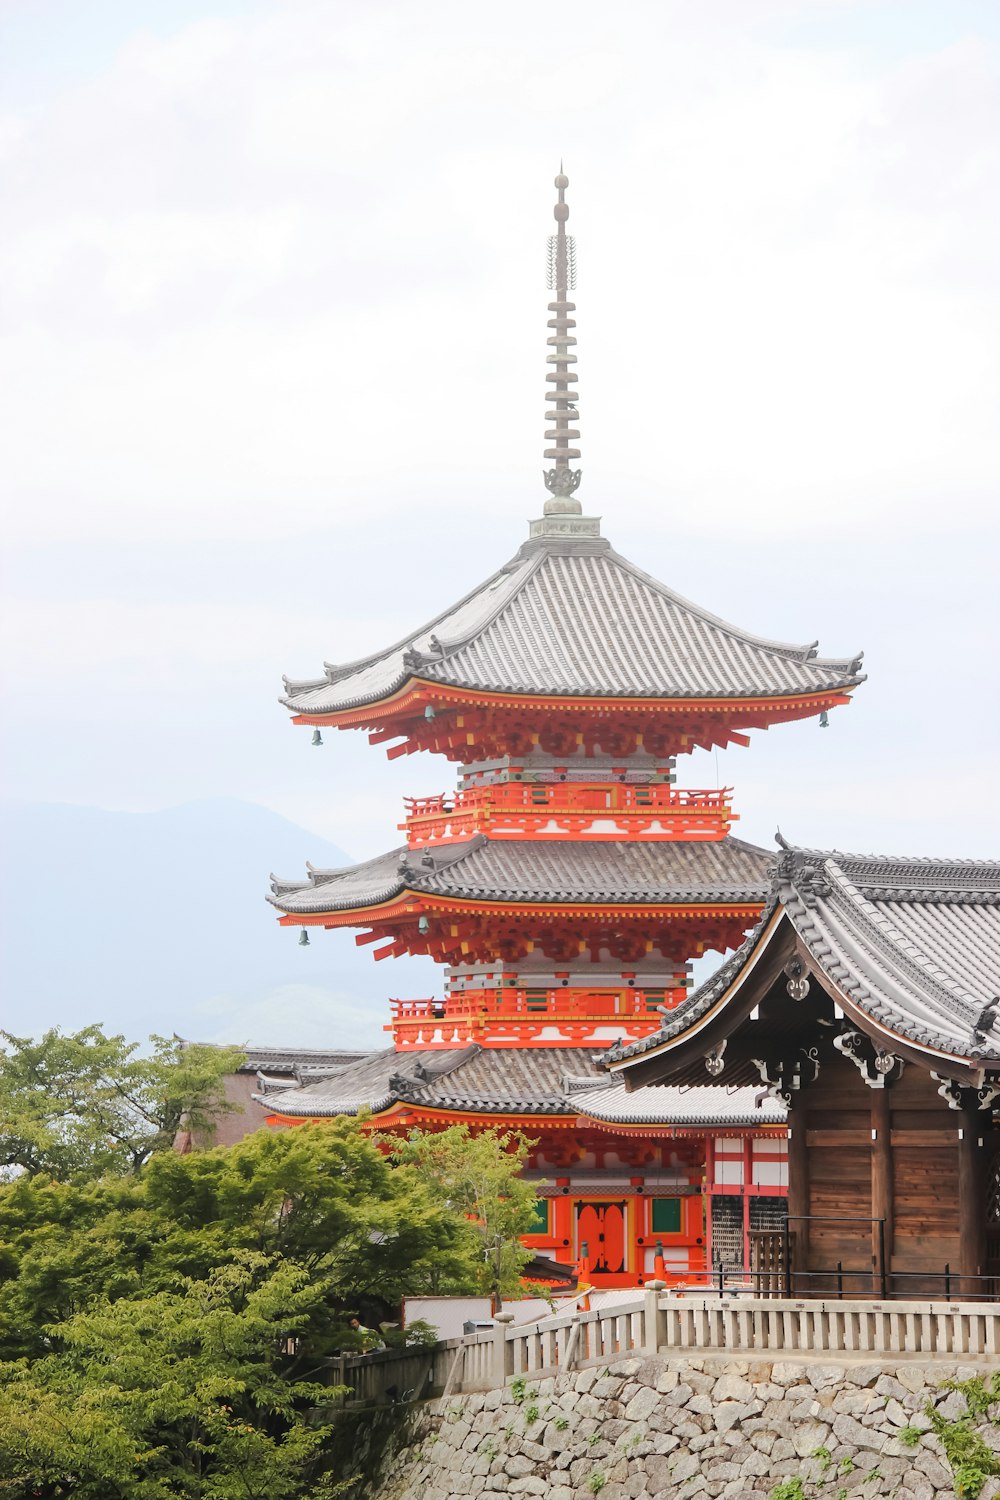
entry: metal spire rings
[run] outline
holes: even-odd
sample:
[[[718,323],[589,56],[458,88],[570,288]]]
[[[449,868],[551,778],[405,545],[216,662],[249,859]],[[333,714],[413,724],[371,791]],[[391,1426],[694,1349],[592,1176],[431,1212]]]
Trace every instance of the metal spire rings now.
[[[548,328],[553,331],[547,341],[549,348],[546,398],[550,405],[545,418],[554,425],[546,429],[545,436],[550,445],[544,451],[544,458],[554,461],[554,467],[544,471],[544,483],[550,494],[544,505],[544,515],[580,515],[582,506],[573,496],[581,480],[581,471],[570,467],[571,461],[580,459],[580,451],[570,443],[579,439],[579,432],[572,427],[578,416],[574,349],[577,341],[571,332],[576,325],[571,315],[576,305],[568,300],[568,293],[576,285],[576,256],[574,239],[564,231],[570,211],[564,196],[568,181],[561,167],[555,181],[559,196],[553,212],[559,229],[548,241],[548,287],[555,291],[555,300],[548,303],[548,311],[554,315],[548,322]]]

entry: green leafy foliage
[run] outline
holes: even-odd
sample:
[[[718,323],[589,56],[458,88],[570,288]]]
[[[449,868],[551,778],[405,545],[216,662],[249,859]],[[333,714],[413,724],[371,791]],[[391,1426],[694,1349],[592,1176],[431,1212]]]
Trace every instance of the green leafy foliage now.
[[[457,1125],[435,1133],[414,1132],[407,1142],[390,1141],[395,1160],[415,1168],[456,1211],[479,1268],[476,1289],[497,1299],[520,1295],[522,1271],[532,1254],[521,1245],[519,1236],[529,1232],[535,1216],[536,1187],[520,1177],[527,1160],[530,1143],[518,1133],[493,1129],[471,1137],[466,1127]],[[443,1266],[434,1291],[443,1292],[459,1289],[448,1280],[447,1268]]]
[[[355,1121],[342,1119],[282,1132],[258,1132],[234,1147],[185,1155],[154,1153],[139,1172],[93,1179],[71,1171],[63,1181],[26,1173],[0,1187],[0,1492],[14,1500],[57,1495],[89,1500],[152,1500],[176,1496],[223,1500],[323,1500],[338,1493],[352,1467],[337,1460],[336,1374],[340,1350],[353,1347],[347,1320],[367,1298],[391,1308],[405,1292],[427,1291],[441,1280],[468,1292],[480,1285],[481,1247],[440,1179],[413,1160],[393,1164]]]
[[[144,1298],[99,1302],[59,1326],[60,1352],[6,1367],[0,1387],[0,1481],[13,1495],[51,1492],[45,1487],[61,1483],[64,1493],[97,1500],[116,1493],[148,1500],[184,1493],[217,1497],[327,1495],[335,1493],[333,1476],[322,1474],[322,1453],[330,1428],[295,1419],[318,1401],[329,1401],[330,1391],[319,1381],[286,1381],[274,1352],[289,1326],[305,1326],[320,1296],[299,1267],[272,1265],[260,1254],[247,1253],[204,1279]]]
[[[239,1049],[222,1049],[151,1036],[152,1051],[140,1056],[138,1046],[120,1035],[108,1036],[96,1024],[69,1035],[50,1029],[37,1041],[0,1032],[0,1168],[45,1173],[62,1180],[95,1178],[104,1174],[136,1172],[154,1153],[170,1150],[181,1126],[209,1138],[219,1115],[232,1108],[224,1099],[223,1078],[244,1060]]]
[[[804,1500],[803,1482],[799,1476],[794,1476],[784,1480],[773,1486],[769,1493],[769,1500]]]
[[[943,1382],[942,1389],[957,1392],[965,1397],[966,1411],[956,1419],[948,1419],[931,1403],[926,1404],[925,1411],[935,1435],[939,1438],[951,1469],[955,1493],[963,1500],[976,1500],[988,1478],[1000,1476],[1000,1460],[973,1425],[988,1420],[1000,1426],[1000,1416],[990,1417],[991,1409],[1000,1403],[1000,1371],[994,1371],[988,1381],[984,1375],[961,1381],[950,1380]]]

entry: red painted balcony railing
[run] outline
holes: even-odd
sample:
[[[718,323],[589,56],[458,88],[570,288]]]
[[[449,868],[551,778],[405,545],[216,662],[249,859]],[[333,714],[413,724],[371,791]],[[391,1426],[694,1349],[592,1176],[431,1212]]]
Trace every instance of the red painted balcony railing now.
[[[398,826],[407,833],[411,848],[430,843],[457,841],[482,831],[495,838],[535,833],[554,838],[604,837],[621,838],[637,837],[721,839],[737,816],[731,812],[731,787],[715,790],[677,789],[664,782],[641,785],[621,783],[537,783],[509,782],[427,797],[404,799],[406,821]]]
[[[389,1001],[392,1020],[384,1029],[392,1032],[400,1044],[447,1045],[456,1029],[463,1035],[481,1037],[493,1024],[504,1030],[514,1027],[530,1030],[565,1022],[575,1034],[582,1027],[613,1023],[639,1024],[643,1032],[659,1027],[662,1008],[669,1010],[678,1005],[688,992],[681,978],[674,987],[663,989],[633,989],[610,991],[553,990],[520,988],[479,990],[437,998]],[[435,1032],[447,1033],[439,1044],[433,1040]]]

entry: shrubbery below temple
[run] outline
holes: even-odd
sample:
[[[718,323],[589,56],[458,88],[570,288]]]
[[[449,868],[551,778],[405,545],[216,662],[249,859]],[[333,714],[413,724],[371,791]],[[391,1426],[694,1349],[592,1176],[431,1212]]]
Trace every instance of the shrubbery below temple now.
[[[64,1176],[23,1170],[0,1188],[0,1489],[13,1497],[72,1495],[84,1500],[156,1500],[166,1496],[317,1497],[336,1494],[345,1475],[335,1432],[336,1356],[359,1343],[349,1319],[397,1321],[402,1292],[514,1290],[523,1254],[516,1239],[534,1196],[517,1178],[524,1150],[518,1141],[452,1131],[429,1154],[419,1139],[400,1148],[392,1161],[357,1121],[340,1120],[288,1131],[257,1133],[236,1146],[183,1155],[160,1149],[134,1173],[93,1175],[80,1163]],[[504,1240],[505,1254],[484,1257],[485,1236]]]

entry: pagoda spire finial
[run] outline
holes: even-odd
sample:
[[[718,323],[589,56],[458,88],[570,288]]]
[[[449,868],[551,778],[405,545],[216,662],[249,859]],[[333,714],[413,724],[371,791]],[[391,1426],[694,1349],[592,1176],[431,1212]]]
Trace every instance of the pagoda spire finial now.
[[[544,458],[554,461],[554,467],[544,471],[544,482],[549,494],[544,506],[544,516],[581,515],[581,505],[574,495],[581,479],[581,470],[571,468],[571,461],[579,459],[580,451],[570,445],[580,437],[573,425],[578,416],[574,349],[577,341],[570,331],[576,326],[571,314],[576,306],[568,300],[568,292],[576,288],[576,256],[574,239],[564,229],[570,213],[564,197],[568,182],[561,161],[559,173],[554,180],[559,198],[553,210],[558,232],[548,240],[548,285],[555,293],[555,299],[548,304],[550,329],[546,396],[549,404],[545,419],[554,425],[546,429],[545,436],[550,445],[544,451]]]

